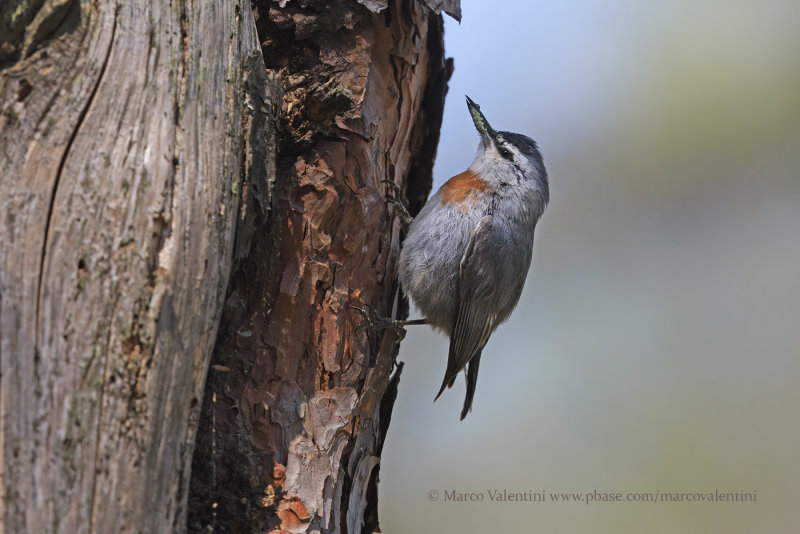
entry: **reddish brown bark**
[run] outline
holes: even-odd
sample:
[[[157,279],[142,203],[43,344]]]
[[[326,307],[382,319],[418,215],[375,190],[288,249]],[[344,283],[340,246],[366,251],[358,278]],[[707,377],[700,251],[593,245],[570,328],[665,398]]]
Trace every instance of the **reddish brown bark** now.
[[[199,437],[193,465],[191,529],[209,528],[227,532],[275,531],[284,532],[372,532],[377,526],[377,476],[400,368],[392,372],[399,341],[394,331],[354,330],[361,318],[347,306],[369,304],[383,315],[405,315],[404,303],[397,298],[396,263],[400,245],[400,224],[386,199],[386,179],[408,188],[413,210],[421,205],[428,193],[449,68],[443,58],[441,17],[419,2],[404,0],[373,12],[354,2],[269,4],[257,3],[257,24],[267,67],[277,71],[284,83],[282,134],[274,199],[269,214],[261,217],[233,275],[206,390]]]

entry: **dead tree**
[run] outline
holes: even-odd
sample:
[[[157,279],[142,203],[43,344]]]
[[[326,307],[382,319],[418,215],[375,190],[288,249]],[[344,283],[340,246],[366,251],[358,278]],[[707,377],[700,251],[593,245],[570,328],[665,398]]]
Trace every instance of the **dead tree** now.
[[[213,530],[221,532],[369,532],[376,528],[378,466],[400,370],[392,371],[398,343],[393,331],[354,330],[360,318],[347,307],[367,303],[385,315],[406,313],[394,279],[401,230],[382,180],[392,180],[403,188],[414,211],[428,195],[449,66],[443,58],[441,9],[459,17],[456,0],[214,1],[9,0],[0,7],[0,477],[0,532],[158,532]]]

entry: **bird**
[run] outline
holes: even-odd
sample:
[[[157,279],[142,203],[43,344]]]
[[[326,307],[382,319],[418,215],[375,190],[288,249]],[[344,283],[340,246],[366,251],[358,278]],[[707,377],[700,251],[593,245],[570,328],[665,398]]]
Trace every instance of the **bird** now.
[[[425,319],[405,322],[405,324],[427,324],[447,335],[450,341],[445,375],[435,402],[447,387],[452,387],[458,374],[466,369],[466,395],[461,414],[461,421],[471,411],[482,352],[494,330],[508,318],[518,303],[531,263],[535,228],[549,201],[549,182],[542,156],[536,142],[526,135],[493,129],[477,104],[467,96],[467,106],[480,140],[474,160],[467,170],[449,179],[427,201],[408,228],[399,259],[399,277],[404,293],[409,295]]]

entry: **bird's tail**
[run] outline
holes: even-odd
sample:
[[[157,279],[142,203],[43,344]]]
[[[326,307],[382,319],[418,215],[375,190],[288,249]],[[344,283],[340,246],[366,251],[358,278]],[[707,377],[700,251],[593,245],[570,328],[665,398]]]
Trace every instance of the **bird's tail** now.
[[[471,410],[471,408],[475,392],[479,366],[482,350],[476,353],[474,357],[469,360],[466,369],[466,395],[460,419],[463,420]],[[452,387],[457,375],[453,375],[449,381],[445,378],[437,395],[434,401],[438,399],[446,388]]]
[[[476,387],[481,351],[480,351],[469,361],[466,378],[466,395],[460,418],[460,421],[464,419],[471,409]]]

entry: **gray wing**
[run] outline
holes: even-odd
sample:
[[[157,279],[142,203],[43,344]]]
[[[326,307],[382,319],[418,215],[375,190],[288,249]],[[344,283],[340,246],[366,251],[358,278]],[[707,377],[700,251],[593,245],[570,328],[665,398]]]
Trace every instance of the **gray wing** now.
[[[494,216],[490,214],[480,219],[471,237],[461,262],[458,284],[458,304],[456,320],[451,334],[447,368],[443,382],[436,398],[438,398],[447,386],[452,384],[458,373],[483,349],[496,325],[497,310],[491,305],[495,291],[495,284],[503,282],[503,277],[496,277],[497,266],[505,260],[495,256],[496,243],[492,243]],[[474,394],[474,382],[477,378],[477,364],[474,373],[471,393]]]

